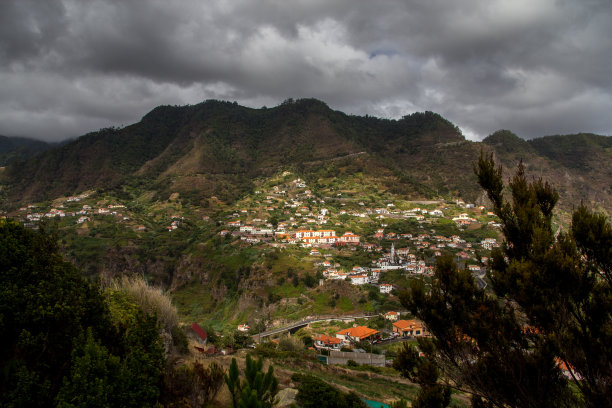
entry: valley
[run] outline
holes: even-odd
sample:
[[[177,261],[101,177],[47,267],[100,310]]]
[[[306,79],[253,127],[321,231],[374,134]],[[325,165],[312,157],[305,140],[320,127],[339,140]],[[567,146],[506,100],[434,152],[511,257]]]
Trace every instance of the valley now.
[[[121,129],[103,129],[29,158],[15,159],[0,171],[1,218],[16,221],[30,230],[44,230],[57,240],[61,253],[90,281],[108,287],[127,275],[162,291],[177,309],[179,326],[189,339],[186,357],[192,364],[203,359],[229,367],[229,358],[223,354],[254,346],[253,354],[266,358],[276,367],[285,389],[295,389],[306,374],[377,401],[411,400],[419,388],[387,365],[421,337],[429,337],[427,326],[404,307],[406,289],[420,286],[430,288],[440,284],[433,276],[437,262],[448,258],[488,296],[494,296],[489,268],[493,252],[504,244],[503,223],[478,185],[474,167],[480,155],[491,155],[503,165],[506,179],[522,162],[529,179],[546,178],[559,190],[559,204],[549,219],[555,236],[570,229],[571,210],[577,201],[609,217],[612,206],[612,145],[609,138],[595,135],[552,136],[525,142],[509,131],[497,131],[482,142],[467,141],[453,124],[433,112],[416,113],[397,121],[344,115],[315,100],[298,100],[269,109],[248,109],[227,102],[209,101],[191,107],[157,107],[140,122]],[[356,363],[362,356],[340,358],[339,366],[319,364],[322,360],[350,350],[361,351],[388,367]],[[451,406],[465,406],[469,398],[462,392],[454,392]],[[199,324],[210,342],[204,347],[191,328]],[[242,365],[246,356],[244,349],[237,354]],[[218,400],[228,403],[224,390]]]
[[[77,195],[24,206],[6,214],[35,229],[42,222],[46,229],[56,230],[66,256],[89,275],[108,279],[125,274],[141,275],[170,291],[184,319],[213,325],[217,330],[234,330],[238,324],[248,324],[252,327],[267,328],[311,315],[383,312],[400,308],[396,295],[398,291],[407,287],[411,279],[430,279],[436,257],[447,251],[454,253],[461,264],[479,272],[500,235],[496,218],[483,207],[459,199],[412,202],[390,192],[362,174],[346,174],[346,167],[337,170],[345,176],[319,179],[312,185],[288,170],[272,177],[255,180],[255,191],[230,205],[212,198],[204,208],[182,202],[180,193],[174,192],[163,202],[150,200],[152,193],[123,186],[121,193],[88,191]]]

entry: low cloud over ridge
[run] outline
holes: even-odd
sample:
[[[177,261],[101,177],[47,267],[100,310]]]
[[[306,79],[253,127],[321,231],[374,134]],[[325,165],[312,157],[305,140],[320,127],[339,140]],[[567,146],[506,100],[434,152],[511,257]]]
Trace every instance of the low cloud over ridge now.
[[[232,100],[251,107],[274,106],[286,98],[315,97],[344,112],[394,118],[417,111],[434,110],[455,123],[472,139],[479,139],[500,128],[508,128],[525,138],[578,131],[612,134],[612,78],[609,73],[612,62],[612,10],[606,0],[574,2],[553,0],[525,1],[383,1],[221,1],[147,1],[7,0],[0,3],[0,134],[29,136],[47,140],[60,140],[103,127],[133,123],[156,105],[196,103],[206,99]]]

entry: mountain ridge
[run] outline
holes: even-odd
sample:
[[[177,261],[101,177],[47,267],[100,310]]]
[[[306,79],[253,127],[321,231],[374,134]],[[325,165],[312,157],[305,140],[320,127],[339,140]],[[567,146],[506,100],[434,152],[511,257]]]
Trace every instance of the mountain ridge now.
[[[0,135],[0,166],[5,166],[13,161],[20,160],[24,160],[31,157],[52,147],[56,144],[29,138],[21,137],[11,137]]]
[[[161,199],[177,190],[200,201],[217,196],[226,201],[235,200],[252,186],[253,178],[269,174],[282,168],[289,168],[305,173],[315,173],[327,161],[362,153],[356,163],[367,171],[385,178],[389,188],[416,198],[456,194],[472,201],[482,197],[473,180],[472,165],[482,150],[494,153],[504,167],[511,169],[522,159],[528,168],[558,185],[561,193],[561,204],[568,208],[582,198],[609,212],[612,207],[612,187],[608,181],[612,176],[612,137],[587,134],[551,136],[525,141],[509,131],[497,131],[480,142],[467,141],[456,126],[438,114],[431,112],[418,112],[396,120],[350,115],[330,109],[324,102],[312,99],[287,100],[277,107],[256,109],[243,107],[235,103],[210,100],[196,105],[178,106],[158,106],[144,116],[141,121],[123,128],[102,129],[40,154],[33,159],[17,161],[8,165],[3,175],[5,205],[16,205],[24,202],[48,199],[94,188],[115,188],[125,182],[146,183],[155,186]]]

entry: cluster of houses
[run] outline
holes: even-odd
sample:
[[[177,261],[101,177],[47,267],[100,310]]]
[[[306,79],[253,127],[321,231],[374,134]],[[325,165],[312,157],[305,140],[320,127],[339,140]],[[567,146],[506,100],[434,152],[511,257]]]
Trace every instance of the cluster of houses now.
[[[353,348],[358,342],[366,341],[373,343],[382,340],[382,334],[379,330],[372,329],[366,326],[356,326],[338,331],[334,336],[323,334],[315,338],[314,344],[315,348],[320,349],[339,350],[344,347],[349,348]],[[399,313],[392,311],[394,319],[392,325],[393,329],[393,333],[392,337],[411,338],[429,335],[422,321],[416,320],[398,320]]]
[[[396,249],[393,242],[390,251],[373,262],[374,266],[372,268],[356,266],[350,271],[340,271],[336,268],[337,264],[333,266],[329,261],[320,262],[319,265],[324,267],[323,276],[327,279],[349,280],[353,285],[377,284],[382,272],[395,269],[405,270],[409,274],[432,276],[434,271],[433,266],[427,265],[423,259],[417,259],[416,255],[410,252],[410,248],[402,248]],[[446,237],[438,235],[420,234],[416,236],[409,234],[402,234],[419,245],[431,249],[435,249],[434,256],[440,256],[442,248],[464,248],[455,255],[460,259],[469,260],[474,256],[474,250],[471,244],[467,243],[458,236]],[[487,238],[480,243],[482,247],[489,250],[498,245],[495,238]],[[392,284],[379,284],[379,291],[386,294],[392,291]],[[472,264],[468,266],[472,272],[477,272],[481,270],[481,266]],[[486,262],[489,258],[483,257],[481,261]],[[393,240],[393,233],[388,233]],[[428,241],[437,241],[432,244]],[[383,231],[379,230],[377,234]]]
[[[177,214],[176,214],[171,217],[172,221],[170,225],[165,228],[170,232],[171,232],[177,229],[181,225],[183,220],[185,218]]]
[[[350,245],[354,247],[359,246],[368,251],[382,252],[383,248],[375,243],[363,241],[362,237],[350,231],[340,235],[332,228],[303,228],[305,224],[325,224],[333,220],[331,212],[327,207],[324,200],[314,195],[304,180],[297,178],[291,181],[272,186],[263,190],[255,190],[255,205],[232,213],[227,223],[228,229],[221,231],[221,235],[232,234],[247,242],[253,243],[274,241],[273,246],[293,244],[305,247],[320,247]],[[384,230],[385,225],[383,220],[381,226],[372,237],[376,240],[409,240],[414,250],[433,250],[433,256],[440,256],[444,249],[459,250],[458,258],[467,260],[475,256],[475,251],[471,244],[457,236],[448,237],[440,235],[399,233]],[[436,209],[416,207],[405,210],[398,209],[393,202],[386,202],[383,206],[369,208],[364,202],[358,202],[359,208],[341,208],[350,204],[346,201],[340,201],[340,208],[335,216],[352,216],[379,219],[391,218],[396,219],[414,219],[420,222],[431,222],[436,218],[445,217],[444,209]],[[433,274],[433,267],[426,265],[424,259],[419,259],[406,248],[399,248],[395,260],[384,256],[369,266],[383,270],[392,269],[403,269],[412,274]],[[338,279],[346,279],[349,274],[354,284],[362,284],[368,280],[363,274],[343,273],[329,269],[327,278]],[[478,221],[466,211],[452,219],[459,225],[465,225]],[[273,226],[264,218],[273,211],[281,211],[286,219]],[[475,205],[457,199],[456,205],[467,210],[476,209]],[[483,241],[483,248],[490,248],[492,243]],[[486,207],[480,206],[476,212],[484,213]],[[343,226],[341,220],[335,219],[335,225]],[[342,193],[336,195],[341,197]]]
[[[90,196],[90,193],[85,193],[75,196],[71,196],[66,199],[67,204],[68,203],[73,202],[78,202]]]
[[[337,268],[339,264],[332,266],[329,261],[323,261],[318,264],[326,268],[323,272],[324,278],[330,280],[341,280],[350,281],[351,284],[358,286],[368,284],[378,284],[382,270],[378,269],[373,269],[365,267],[356,266],[348,272],[340,271]],[[390,294],[394,287],[390,284],[383,283],[378,285],[381,294]]]
[[[93,208],[89,205],[83,205],[80,210],[72,211],[64,211],[63,205],[58,206],[58,208],[52,208],[45,212],[37,212],[33,211],[36,207],[32,205],[20,208],[18,211],[22,212],[26,212],[25,219],[29,222],[37,222],[44,218],[52,218],[59,217],[59,218],[79,216],[76,223],[80,224],[88,220],[89,220],[88,214],[106,215],[123,216],[117,209],[126,207],[123,205],[112,205],[112,204],[105,207]],[[76,197],[70,197],[75,201],[81,201]]]
[[[122,204],[110,204],[98,207],[85,204],[79,209],[65,210],[64,204],[60,204],[56,207],[52,208],[45,212],[36,212],[36,205],[29,205],[18,209],[19,212],[25,212],[26,226],[36,227],[34,223],[46,218],[53,218],[78,217],[75,224],[79,225],[92,220],[92,216],[112,216],[117,217],[122,221],[131,221],[130,217],[124,215],[124,211],[126,210],[126,206]],[[180,227],[184,219],[181,215],[176,214],[171,217],[171,223],[165,227],[167,231],[173,231]],[[78,202],[90,196],[90,193],[85,193],[80,195],[68,197],[64,203],[73,203]],[[141,232],[146,230],[145,225],[138,225],[132,228],[135,231]]]
[[[267,224],[262,227],[249,224],[243,225],[240,220],[236,220],[227,222],[227,227],[234,228],[234,231],[224,230],[218,234],[223,235],[230,234],[241,237],[242,240],[253,243],[258,242],[275,240],[289,244],[297,244],[305,248],[327,246],[360,245],[360,237],[352,232],[348,231],[341,235],[337,235],[336,231],[332,229],[321,229],[317,230],[301,229],[294,231],[286,231],[286,223],[280,223],[275,230],[271,224]]]
[[[499,244],[498,244],[496,239],[494,238],[487,238],[481,241],[481,245],[483,249],[491,250],[496,247],[499,247]]]
[[[475,218],[471,217],[466,213],[462,213],[457,216],[452,218],[452,222],[453,221],[459,226],[466,226],[476,222],[478,221]]]

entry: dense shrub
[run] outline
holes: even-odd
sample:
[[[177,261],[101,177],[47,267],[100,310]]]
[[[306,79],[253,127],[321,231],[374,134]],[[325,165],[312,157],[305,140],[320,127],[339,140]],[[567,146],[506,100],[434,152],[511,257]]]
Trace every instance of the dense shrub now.
[[[366,408],[365,403],[354,393],[344,393],[320,379],[311,375],[296,374],[292,375],[292,380],[299,383],[296,400],[302,408]]]
[[[170,298],[165,294],[161,288],[156,288],[149,285],[142,277],[138,276],[129,277],[125,276],[120,279],[113,281],[110,286],[111,289],[126,292],[143,311],[150,315],[155,315],[160,324],[167,332],[171,333],[178,325],[179,321],[178,312],[176,308],[172,303]]]
[[[83,406],[107,406],[140,407],[154,406],[157,402],[160,382],[165,360],[156,317],[147,313],[123,294],[104,297],[97,286],[83,279],[79,271],[61,257],[54,239],[43,230],[36,232],[28,230],[13,222],[0,220],[0,334],[0,365],[3,369],[0,375],[0,406],[48,407],[56,405],[64,407]]]
[[[87,327],[92,327],[93,334],[100,336],[108,334],[109,314],[102,298],[95,285],[84,280],[77,269],[63,260],[53,238],[42,230],[37,232],[28,230],[13,222],[0,219],[0,365],[3,369],[0,375],[0,405],[49,406],[61,384],[62,379],[69,371],[74,339],[85,332]]]
[[[278,348],[281,351],[292,351],[294,352],[304,350],[304,341],[300,338],[293,336],[284,336],[279,339]]]
[[[198,407],[205,406],[215,398],[223,385],[225,371],[221,366],[214,362],[207,366],[197,361],[192,364],[168,367],[165,371],[163,381],[163,391],[162,400],[167,407],[181,407],[185,406],[194,407]]]

